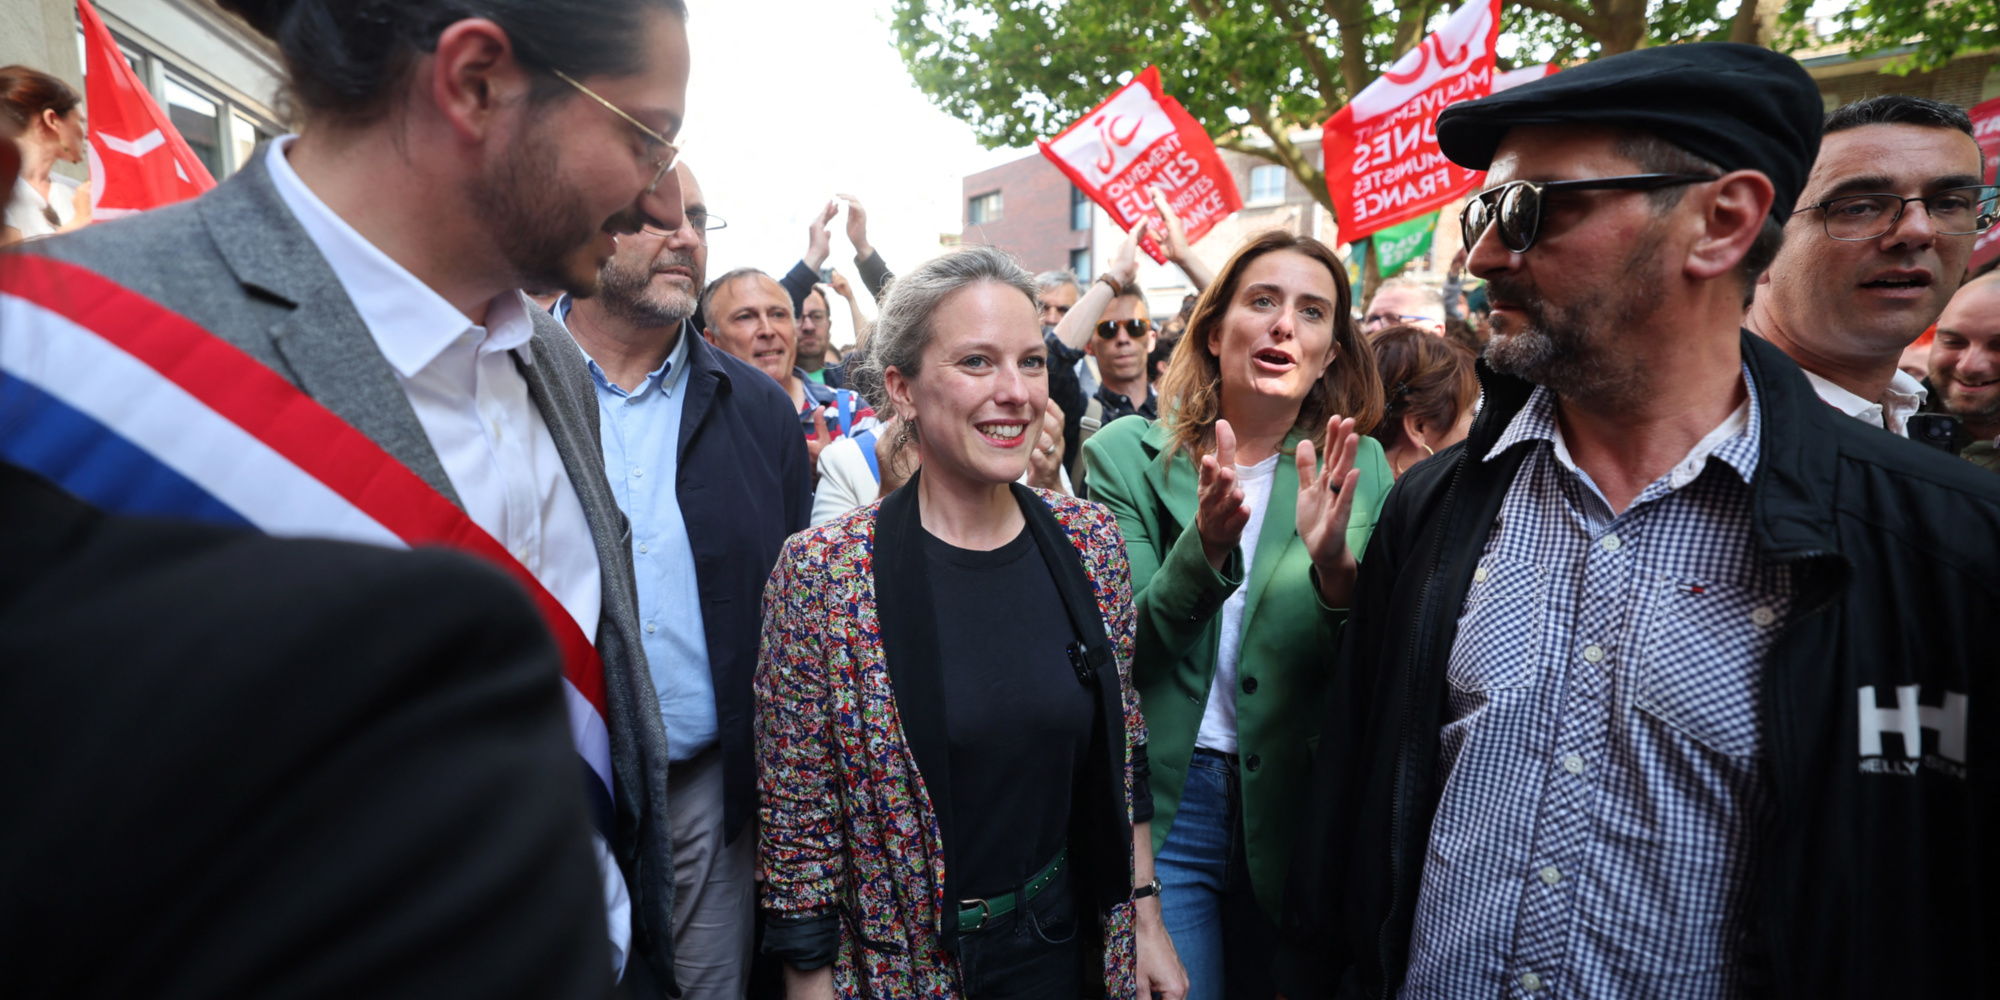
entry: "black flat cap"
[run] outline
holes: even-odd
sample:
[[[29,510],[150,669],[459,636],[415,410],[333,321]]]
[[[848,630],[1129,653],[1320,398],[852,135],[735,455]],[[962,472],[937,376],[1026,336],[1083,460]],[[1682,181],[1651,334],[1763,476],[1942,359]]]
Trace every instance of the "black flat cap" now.
[[[1485,98],[1451,105],[1438,116],[1436,132],[1441,150],[1454,164],[1485,171],[1509,129],[1530,125],[1602,126],[1648,133],[1728,170],[1749,169],[1763,171],[1777,189],[1772,214],[1783,220],[1795,205],[1819,149],[1824,108],[1818,86],[1796,60],[1765,48],[1735,43],[1695,43],[1642,49],[1590,62]]]

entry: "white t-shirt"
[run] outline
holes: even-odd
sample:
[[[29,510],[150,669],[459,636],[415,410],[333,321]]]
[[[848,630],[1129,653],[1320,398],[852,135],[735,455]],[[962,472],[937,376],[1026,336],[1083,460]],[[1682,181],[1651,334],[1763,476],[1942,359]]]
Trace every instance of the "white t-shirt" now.
[[[5,212],[5,225],[21,232],[24,238],[34,238],[55,234],[61,225],[67,225],[74,217],[74,196],[80,184],[61,175],[50,174],[50,196],[46,200],[24,179],[17,179]],[[52,225],[48,219],[44,209],[53,209],[58,221]]]
[[[1243,581],[1221,607],[1221,631],[1216,666],[1204,714],[1197,736],[1196,746],[1224,753],[1236,753],[1238,748],[1235,698],[1244,612],[1250,591],[1250,581],[1259,538],[1281,454],[1275,454],[1253,466],[1236,466],[1249,514],[1241,539]]]

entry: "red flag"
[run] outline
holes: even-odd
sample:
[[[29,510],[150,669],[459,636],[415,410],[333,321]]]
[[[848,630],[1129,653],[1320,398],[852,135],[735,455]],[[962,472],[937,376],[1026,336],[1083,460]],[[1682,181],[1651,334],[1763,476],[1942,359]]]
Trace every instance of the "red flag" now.
[[[1204,128],[1174,98],[1163,94],[1157,67],[1149,67],[1050,142],[1038,140],[1039,149],[1128,232],[1143,221],[1165,225],[1152,201],[1151,189],[1159,190],[1182,221],[1189,243],[1197,242],[1215,223],[1242,207],[1241,196]],[[1165,253],[1149,235],[1142,236],[1140,246],[1157,261],[1166,263]]]
[[[215,180],[132,70],[109,31],[88,0],[77,0],[86,53],[86,95],[89,108],[89,145],[93,219],[101,220],[192,198],[215,186]]]
[[[1437,145],[1435,123],[1438,113],[1449,104],[1483,97],[1492,92],[1501,0],[1484,3],[1467,3],[1340,110],[1324,126],[1325,173],[1340,228],[1338,240],[1350,243],[1378,230],[1431,212],[1462,197],[1478,184],[1483,172],[1467,170],[1447,161]]]
[[[1984,183],[1993,185],[1996,169],[2000,169],[2000,98],[1994,98],[1975,105],[1968,111],[1974,127],[1974,137],[1982,152],[1985,163]],[[1978,235],[1975,240],[1969,267],[1975,271],[2000,256],[2000,226],[1995,226]]]

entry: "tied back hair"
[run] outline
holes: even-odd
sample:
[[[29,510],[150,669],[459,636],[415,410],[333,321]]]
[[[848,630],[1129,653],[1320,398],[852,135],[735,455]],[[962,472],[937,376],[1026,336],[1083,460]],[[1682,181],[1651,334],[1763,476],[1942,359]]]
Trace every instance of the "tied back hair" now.
[[[866,347],[850,376],[850,387],[867,398],[878,413],[896,410],[886,390],[886,372],[893,367],[913,382],[919,378],[925,353],[935,339],[934,319],[944,301],[958,291],[982,283],[994,283],[1017,290],[1037,309],[1040,305],[1036,281],[1011,255],[990,246],[964,246],[930,259],[909,273],[899,274],[881,302],[879,314]],[[900,412],[906,432],[914,438],[919,430]],[[899,436],[897,451],[903,447]]]
[[[1355,420],[1357,434],[1369,434],[1383,418],[1384,394],[1371,347],[1352,318],[1352,295],[1345,267],[1334,252],[1319,240],[1273,229],[1259,235],[1236,252],[1198,300],[1159,388],[1161,399],[1170,401],[1171,442],[1166,457],[1184,448],[1194,460],[1215,450],[1215,424],[1221,417],[1222,381],[1220,359],[1208,348],[1208,339],[1223,323],[1250,263],[1271,252],[1292,251],[1306,256],[1327,269],[1335,286],[1332,321],[1334,359],[1302,402],[1293,430],[1302,431],[1322,456],[1326,454],[1326,423],[1335,413]]]
[[[575,78],[636,73],[644,64],[642,18],[651,9],[686,17],[684,0],[218,0],[221,7],[242,17],[252,27],[278,44],[288,71],[288,99],[310,119],[351,127],[370,125],[387,115],[419,57],[434,52],[440,35],[452,24],[477,17],[492,21],[505,31],[521,65],[540,74],[557,69]],[[537,83],[531,98],[540,101],[569,89],[551,75]]]

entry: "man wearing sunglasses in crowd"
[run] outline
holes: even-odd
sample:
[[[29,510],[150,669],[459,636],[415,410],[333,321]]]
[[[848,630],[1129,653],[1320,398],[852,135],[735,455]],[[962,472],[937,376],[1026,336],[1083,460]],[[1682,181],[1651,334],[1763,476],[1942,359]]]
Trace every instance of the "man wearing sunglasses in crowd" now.
[[[1657,47],[1609,57],[1439,114],[1435,132],[1447,158],[1488,175],[1463,217],[1470,268],[1490,290],[1492,337],[1479,371],[1486,401],[1466,440],[1406,473],[1388,499],[1362,565],[1333,678],[1286,907],[1276,981],[1290,999],[1613,996],[1633,999],[1989,995],[2000,976],[1989,937],[2000,916],[2000,879],[1985,859],[1997,803],[1979,754],[1996,730],[1970,707],[1998,698],[1989,623],[2000,613],[2000,482],[1967,462],[1881,434],[1825,406],[1790,358],[1740,326],[1748,294],[1781,242],[1820,145],[1821,96],[1802,66],[1768,49],[1722,43]]]
[[[1955,106],[1904,95],[1884,95],[1840,107],[1826,115],[1821,151],[1787,225],[1784,246],[1761,281],[1745,325],[1785,351],[1804,370],[1822,399],[1845,414],[1907,438],[1906,419],[1923,405],[1927,391],[1916,378],[1898,369],[1900,353],[1936,321],[1962,280],[1978,233],[1991,225],[1995,188],[1983,186],[1982,159],[1967,112]]]

